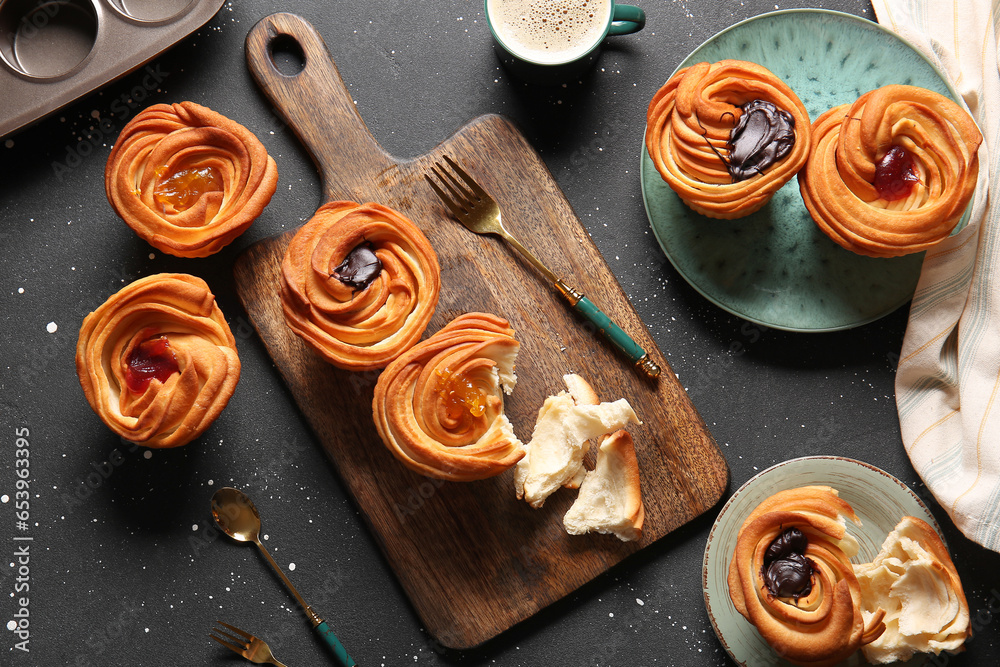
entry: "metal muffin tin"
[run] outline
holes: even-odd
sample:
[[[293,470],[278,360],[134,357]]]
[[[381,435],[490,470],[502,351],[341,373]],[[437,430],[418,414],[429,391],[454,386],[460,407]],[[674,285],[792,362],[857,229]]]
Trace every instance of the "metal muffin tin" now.
[[[109,82],[143,65],[203,25],[221,8],[225,0],[0,0],[0,136],[11,133],[80,98]]]

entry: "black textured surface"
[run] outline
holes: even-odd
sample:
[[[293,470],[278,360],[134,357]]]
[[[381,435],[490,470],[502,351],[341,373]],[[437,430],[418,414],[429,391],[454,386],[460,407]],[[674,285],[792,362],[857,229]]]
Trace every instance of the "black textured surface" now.
[[[256,89],[243,62],[243,39],[251,26],[276,8],[259,0],[229,2],[206,27],[145,67],[21,133],[0,140],[0,265],[2,309],[0,495],[0,665],[82,665],[242,664],[206,637],[215,618],[261,633],[288,666],[333,663],[255,549],[219,538],[208,514],[208,499],[219,486],[238,485],[254,497],[263,517],[267,547],[304,594],[362,665],[725,665],[729,662],[709,623],[701,596],[701,559],[714,511],[667,537],[580,591],[478,649],[461,653],[445,650],[426,635],[338,479],[305,425],[235,298],[231,268],[237,253],[254,241],[295,227],[310,216],[319,201],[319,184],[309,158]],[[649,23],[638,35],[610,40],[590,74],[562,88],[540,89],[512,80],[495,60],[480,2],[461,0],[330,2],[292,0],[279,9],[302,14],[322,33],[368,127],[388,151],[403,156],[423,153],[476,115],[494,111],[513,117],[542,156],[698,407],[732,466],[731,492],[758,471],[789,457],[830,453],[866,460],[903,479],[929,504],[944,527],[965,584],[977,633],[965,655],[935,663],[984,666],[1000,663],[998,557],[960,536],[914,474],[900,442],[893,392],[894,369],[906,322],[906,308],[870,325],[842,333],[806,335],[767,330],[720,311],[684,283],[660,252],[644,215],[638,173],[646,104],[681,59],[702,41],[738,20],[778,8],[817,6],[873,17],[871,5],[860,0],[778,3],[773,0],[644,0]],[[209,281],[237,337],[244,375],[228,408],[200,441],[178,450],[148,452],[118,441],[88,408],[73,370],[73,352],[81,318],[126,282],[156,271],[188,271]],[[196,100],[244,124],[261,138],[277,162],[281,181],[272,203],[244,236],[212,258],[182,261],[153,250],[117,219],[104,197],[103,168],[112,143],[125,122],[148,103]],[[19,428],[30,432],[30,515],[27,532],[15,527],[15,444]],[[29,596],[29,654],[14,648],[18,635],[4,628]],[[31,536],[28,581],[19,581],[15,536]]]

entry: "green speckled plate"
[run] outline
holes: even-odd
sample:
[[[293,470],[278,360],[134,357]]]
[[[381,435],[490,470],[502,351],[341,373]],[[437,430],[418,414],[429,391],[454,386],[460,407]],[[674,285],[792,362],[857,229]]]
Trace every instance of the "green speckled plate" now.
[[[778,491],[809,485],[828,485],[838,490],[840,497],[849,502],[862,522],[861,528],[848,523],[848,529],[859,542],[860,552],[852,561],[858,563],[871,562],[880,550],[883,541],[903,516],[913,516],[924,520],[940,534],[940,528],[926,506],[908,487],[895,477],[869,464],[847,458],[814,456],[792,459],[769,468],[747,481],[728,501],[715,521],[706,545],[703,568],[703,590],[709,618],[723,646],[735,662],[744,667],[792,667],[791,663],[779,658],[750,623],[737,612],[728,595],[727,577],[739,530],[744,520],[760,502]],[[859,652],[837,667],[858,667],[868,664]],[[927,663],[926,656],[918,655],[906,662],[907,667],[916,667]]]
[[[640,170],[644,204],[653,230],[663,250],[678,271],[697,291],[725,310],[761,325],[793,331],[815,332],[845,329],[865,324],[890,313],[913,297],[924,253],[889,259],[867,258],[845,250],[827,238],[814,224],[802,201],[794,178],[777,192],[769,204],[755,214],[733,221],[712,220],[689,209],[660,177],[643,145]],[[865,92],[890,83],[918,85],[956,99],[956,95],[933,66],[915,48],[875,23],[848,14],[819,10],[790,10],[761,15],[730,27],[703,43],[677,67],[729,58],[759,62],[785,81],[799,96],[813,119],[835,105],[852,102]]]

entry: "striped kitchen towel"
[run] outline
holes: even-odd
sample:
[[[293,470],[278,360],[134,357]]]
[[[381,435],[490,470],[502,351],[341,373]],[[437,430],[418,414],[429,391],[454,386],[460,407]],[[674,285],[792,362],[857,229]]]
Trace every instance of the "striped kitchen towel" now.
[[[926,254],[912,305],[896,377],[896,397],[903,442],[910,460],[932,493],[965,535],[992,550],[1000,551],[1000,199],[994,191],[987,194],[986,180],[992,190],[1000,186],[1000,74],[998,70],[997,34],[1000,0],[872,0],[879,23],[906,39],[941,70],[964,100],[986,138],[980,153],[980,180],[968,226]]]

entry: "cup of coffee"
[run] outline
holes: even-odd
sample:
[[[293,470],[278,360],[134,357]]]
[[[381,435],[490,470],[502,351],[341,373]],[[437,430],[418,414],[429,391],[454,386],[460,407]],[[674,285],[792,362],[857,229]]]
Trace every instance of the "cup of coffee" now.
[[[613,0],[485,0],[486,18],[500,59],[513,73],[530,82],[556,84],[578,74],[594,63],[600,45],[608,35],[622,35],[636,32],[645,26],[645,14],[640,7],[617,3]]]

